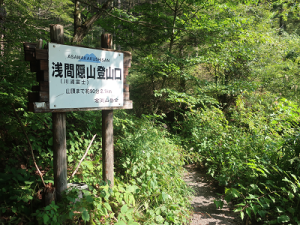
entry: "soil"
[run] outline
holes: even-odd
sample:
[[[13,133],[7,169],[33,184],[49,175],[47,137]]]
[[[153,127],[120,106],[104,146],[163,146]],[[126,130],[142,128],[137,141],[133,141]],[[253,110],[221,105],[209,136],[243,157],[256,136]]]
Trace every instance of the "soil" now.
[[[223,189],[217,185],[216,181],[207,175],[205,169],[200,166],[193,164],[190,165],[186,165],[185,168],[187,171],[184,175],[184,179],[187,184],[195,191],[194,195],[191,199],[191,204],[193,208],[193,214],[191,220],[190,225],[215,225],[219,224],[228,225],[240,225],[244,224],[240,218],[238,213],[233,212],[232,207],[225,202],[222,209],[217,209],[213,201],[220,198],[218,193],[224,193]]]

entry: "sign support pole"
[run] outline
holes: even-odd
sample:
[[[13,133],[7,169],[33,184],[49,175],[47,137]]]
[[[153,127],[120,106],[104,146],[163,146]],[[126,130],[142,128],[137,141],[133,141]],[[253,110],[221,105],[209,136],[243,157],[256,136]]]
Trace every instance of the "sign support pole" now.
[[[67,113],[63,112],[52,113],[53,133],[53,156],[54,178],[54,183],[56,194],[56,200],[60,202],[61,196],[63,191],[67,189],[67,165],[66,142],[66,114]],[[63,30],[63,26],[57,24],[50,26],[50,34],[51,42],[60,44],[64,44]]]
[[[100,89],[85,89],[102,94],[93,100],[99,105],[79,105],[73,104],[63,107],[67,98],[60,98],[59,107],[55,104],[61,93],[70,94],[74,94],[75,88],[66,88],[62,85],[58,85],[57,79],[61,79],[62,84],[62,73],[70,70],[74,72],[74,63],[69,64],[73,68],[65,66],[70,62],[61,57],[66,56],[59,53],[62,51],[77,51],[77,47],[64,45],[63,26],[57,24],[50,26],[50,35],[51,41],[48,47],[44,49],[42,45],[42,39],[38,44],[23,42],[25,61],[30,61],[30,72],[36,72],[36,78],[40,85],[32,87],[32,92],[28,93],[28,111],[35,113],[52,113],[53,135],[53,158],[54,180],[54,188],[51,184],[46,185],[44,192],[46,204],[50,204],[53,200],[60,201],[63,193],[67,188],[67,171],[66,136],[66,112],[77,111],[83,111],[102,110],[102,152],[103,174],[103,180],[109,183],[110,187],[114,187],[114,167],[113,112],[114,109],[133,109],[133,103],[130,99],[129,86],[126,82],[126,78],[128,74],[128,68],[131,67],[131,53],[126,51],[116,51],[112,49],[112,34],[102,34],[101,41],[102,48],[93,50],[100,51],[95,54],[104,55],[100,60],[106,64],[98,67],[97,79],[101,79],[118,80],[114,84],[110,85],[108,90],[100,88],[105,87],[101,82],[96,82]],[[90,52],[94,49],[88,47],[79,47],[79,51],[83,51],[89,59],[88,55],[96,56]],[[95,78],[95,66],[92,75],[92,64],[87,70],[87,79],[91,78]],[[107,97],[109,104],[99,104],[106,102],[103,93],[111,94],[113,89],[116,93],[111,98]],[[88,85],[86,80],[79,85]],[[76,88],[76,94],[79,93],[80,88]],[[74,54],[69,57],[74,60]],[[90,68],[90,76],[88,76],[88,69]],[[82,75],[80,71],[76,69],[76,73],[80,72],[80,76]],[[65,68],[64,69],[61,62],[64,62]],[[85,78],[85,72],[83,72],[83,77],[79,78]],[[109,65],[106,70],[104,65]],[[55,99],[51,99],[51,93]],[[112,64],[109,59],[113,59]],[[77,54],[76,59],[79,59]],[[91,93],[87,90],[86,93]],[[79,62],[83,57],[82,55]],[[84,56],[84,62],[86,61]]]
[[[109,179],[110,183],[110,187],[114,187],[114,156],[113,135],[113,110],[102,110],[102,163],[103,165],[102,170],[103,176],[103,180],[107,182]],[[107,33],[101,35],[101,47],[104,48],[112,49],[112,35]]]

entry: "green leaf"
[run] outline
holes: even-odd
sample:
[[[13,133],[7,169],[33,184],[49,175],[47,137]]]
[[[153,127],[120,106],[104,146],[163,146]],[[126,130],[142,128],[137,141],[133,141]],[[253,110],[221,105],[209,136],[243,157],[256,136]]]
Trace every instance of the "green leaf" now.
[[[44,214],[43,217],[44,225],[45,223],[46,225],[49,220],[50,219],[48,215],[46,214]]]
[[[241,211],[240,214],[242,221],[244,218],[244,213],[245,212]]]
[[[49,183],[55,184],[54,183],[54,181],[52,180],[44,180],[46,184]]]
[[[128,208],[126,204],[122,206],[121,211],[122,214],[126,214],[126,213],[128,210]]]
[[[126,192],[130,192],[134,193],[136,190],[137,188],[138,190],[138,187],[133,185],[131,186],[132,185],[128,186],[127,185]]]
[[[17,209],[16,208],[12,208],[12,212],[15,213],[17,212]]]
[[[277,218],[278,223],[282,224],[283,223],[290,221],[290,218],[286,215],[282,215],[278,217]]]
[[[90,195],[86,195],[86,201],[90,203],[93,203],[94,200],[92,196]]]
[[[246,212],[251,219],[251,208],[247,207],[246,210]]]
[[[84,210],[82,214],[82,219],[86,222],[90,220],[90,216],[88,212],[86,211],[88,210]]]
[[[125,222],[120,220],[120,222],[119,220],[116,224],[115,222],[115,225],[126,225],[126,223]]]
[[[239,208],[234,209],[234,212],[238,212],[243,210],[243,208],[241,207],[237,207]]]
[[[168,217],[167,215],[167,220],[172,221],[170,222],[174,222],[174,216],[173,215],[169,215]]]
[[[286,210],[283,210],[279,205],[278,207],[277,205],[276,210],[279,214],[281,214]]]
[[[163,201],[164,203],[168,198],[168,194],[164,192],[161,193],[161,198]]]
[[[221,200],[214,200],[214,202],[218,210],[219,208],[222,209],[223,208],[224,202]]]
[[[31,185],[33,182],[31,181],[25,181],[25,184]]]
[[[231,192],[233,196],[233,197],[238,198],[240,194],[237,189],[232,188],[231,191]]]
[[[170,209],[172,210],[176,210],[180,208],[178,205],[172,204],[174,205],[170,205]]]
[[[296,225],[300,225],[300,222],[297,217],[294,217],[294,221],[298,224]]]
[[[107,210],[112,211],[111,206],[106,202],[105,201],[104,205]]]
[[[147,210],[149,206],[148,202],[145,202],[144,205],[145,209]]]
[[[269,195],[270,198],[273,202],[274,204],[276,201],[276,200],[273,196]]]
[[[294,198],[294,194],[293,194],[290,192],[288,192],[288,196],[290,200],[293,198]]]
[[[258,213],[262,218],[264,218],[267,212],[268,211],[263,210],[259,210]]]
[[[102,198],[106,197],[106,191],[105,190],[101,190],[100,194],[100,198],[101,196]]]
[[[68,162],[73,162],[73,157],[74,156],[70,155],[68,157]]]
[[[135,200],[133,195],[129,195],[129,204],[131,204],[131,205],[135,206]]]
[[[258,210],[259,209],[257,205],[255,205],[255,204],[251,206],[251,207],[253,211],[255,216],[257,214]]]
[[[155,217],[156,222],[159,222],[157,223],[162,224],[164,220],[162,216],[159,215]]]
[[[128,221],[127,225],[139,225],[139,223],[132,221]]]
[[[293,183],[291,183],[291,187],[292,187],[294,193],[298,192],[297,191],[297,186]]]
[[[69,219],[72,219],[74,215],[73,211],[70,211],[69,214]]]
[[[255,195],[249,194],[247,198],[248,199],[255,199],[259,196]]]
[[[53,138],[51,137],[48,141],[48,145],[51,146],[53,145]]]

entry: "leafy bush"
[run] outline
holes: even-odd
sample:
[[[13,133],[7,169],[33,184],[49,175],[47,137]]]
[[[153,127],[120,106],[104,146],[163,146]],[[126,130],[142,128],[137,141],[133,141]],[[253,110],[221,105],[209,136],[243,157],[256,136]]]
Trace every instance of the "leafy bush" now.
[[[207,108],[193,112],[186,113],[186,120],[182,122],[182,141],[188,150],[198,153],[203,162],[207,166],[209,174],[218,180],[220,184],[225,186],[225,201],[236,203],[236,211],[240,211],[242,219],[246,215],[259,221],[264,221],[268,224],[285,223],[283,222],[299,223],[299,215],[295,212],[299,211],[299,182],[300,176],[298,163],[299,159],[299,119],[300,109],[295,103],[269,93],[245,92],[236,99],[236,104],[231,110],[228,121],[222,111],[216,108]],[[221,199],[215,202],[219,208],[223,205]]]
[[[174,144],[164,128],[156,124],[156,117],[143,116],[142,118],[137,118],[122,111],[116,111],[114,116],[115,138],[115,185],[113,189],[108,188],[102,181],[101,146],[99,131],[99,126],[101,119],[101,112],[75,113],[70,113],[67,118],[67,141],[68,163],[68,175],[72,172],[83,155],[92,135],[98,133],[89,153],[72,182],[83,182],[89,185],[89,190],[84,192],[84,197],[79,201],[75,190],[68,192],[61,202],[42,207],[42,203],[37,197],[40,193],[42,185],[33,165],[27,143],[24,137],[13,139],[12,143],[2,142],[4,149],[9,149],[16,154],[12,155],[8,150],[4,152],[5,156],[11,155],[10,159],[4,164],[5,168],[1,172],[0,181],[3,187],[0,192],[0,196],[4,204],[1,205],[2,218],[8,218],[6,222],[17,224],[21,222],[28,224],[60,224],[64,223],[71,224],[78,220],[91,221],[102,223],[130,224],[134,225],[138,223],[149,224],[182,224],[188,220],[189,210],[188,198],[190,191],[181,179],[183,159],[182,149]],[[32,144],[37,163],[44,174],[45,183],[53,182],[52,156],[52,143],[51,120],[48,114],[21,113],[18,111]],[[12,118],[16,128],[20,125]],[[87,125],[82,121],[90,121]],[[13,133],[15,129],[7,131]],[[26,162],[22,161],[26,156]]]
[[[137,200],[140,221],[144,224],[180,224],[187,223],[189,214],[189,206],[188,197],[191,193],[182,179],[183,152],[180,146],[175,145],[170,139],[168,134],[163,126],[156,126],[153,122],[157,120],[155,116],[143,116],[140,120],[123,112],[118,112],[120,113],[116,120],[116,131],[120,132],[116,144],[116,155],[119,154],[117,167],[122,175],[121,180],[139,187],[139,192],[134,196]]]
[[[135,200],[133,196],[137,188],[137,187],[125,185],[117,185],[111,190],[105,182],[101,182],[93,186],[89,186],[89,191],[82,189],[83,197],[79,199],[79,191],[75,188],[67,191],[63,197],[62,201],[57,204],[53,201],[50,205],[38,210],[34,213],[32,215],[36,217],[39,224],[49,224],[53,225],[68,224],[74,224],[74,221],[81,220],[94,224],[94,220],[97,224],[101,223],[110,224],[110,220],[117,222],[120,225],[125,223],[133,225],[137,225],[139,223],[134,222],[134,212]]]

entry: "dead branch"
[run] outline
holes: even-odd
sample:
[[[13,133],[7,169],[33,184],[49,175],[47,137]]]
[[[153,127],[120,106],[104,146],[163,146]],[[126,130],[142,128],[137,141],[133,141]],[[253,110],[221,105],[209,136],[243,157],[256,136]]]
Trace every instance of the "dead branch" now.
[[[90,148],[97,134],[95,134],[92,139],[84,155],[80,161],[76,168],[68,180],[68,184],[71,179],[77,172],[82,162],[86,156],[88,152],[88,151]]]
[[[45,187],[46,187],[45,183],[43,179],[43,176],[40,170],[39,169],[35,159],[31,143],[25,131],[24,126],[21,121],[15,109],[14,104],[12,104],[12,105],[14,112],[15,115],[18,121],[25,136],[29,145],[31,152],[34,164],[39,174],[41,179],[44,186]]]

